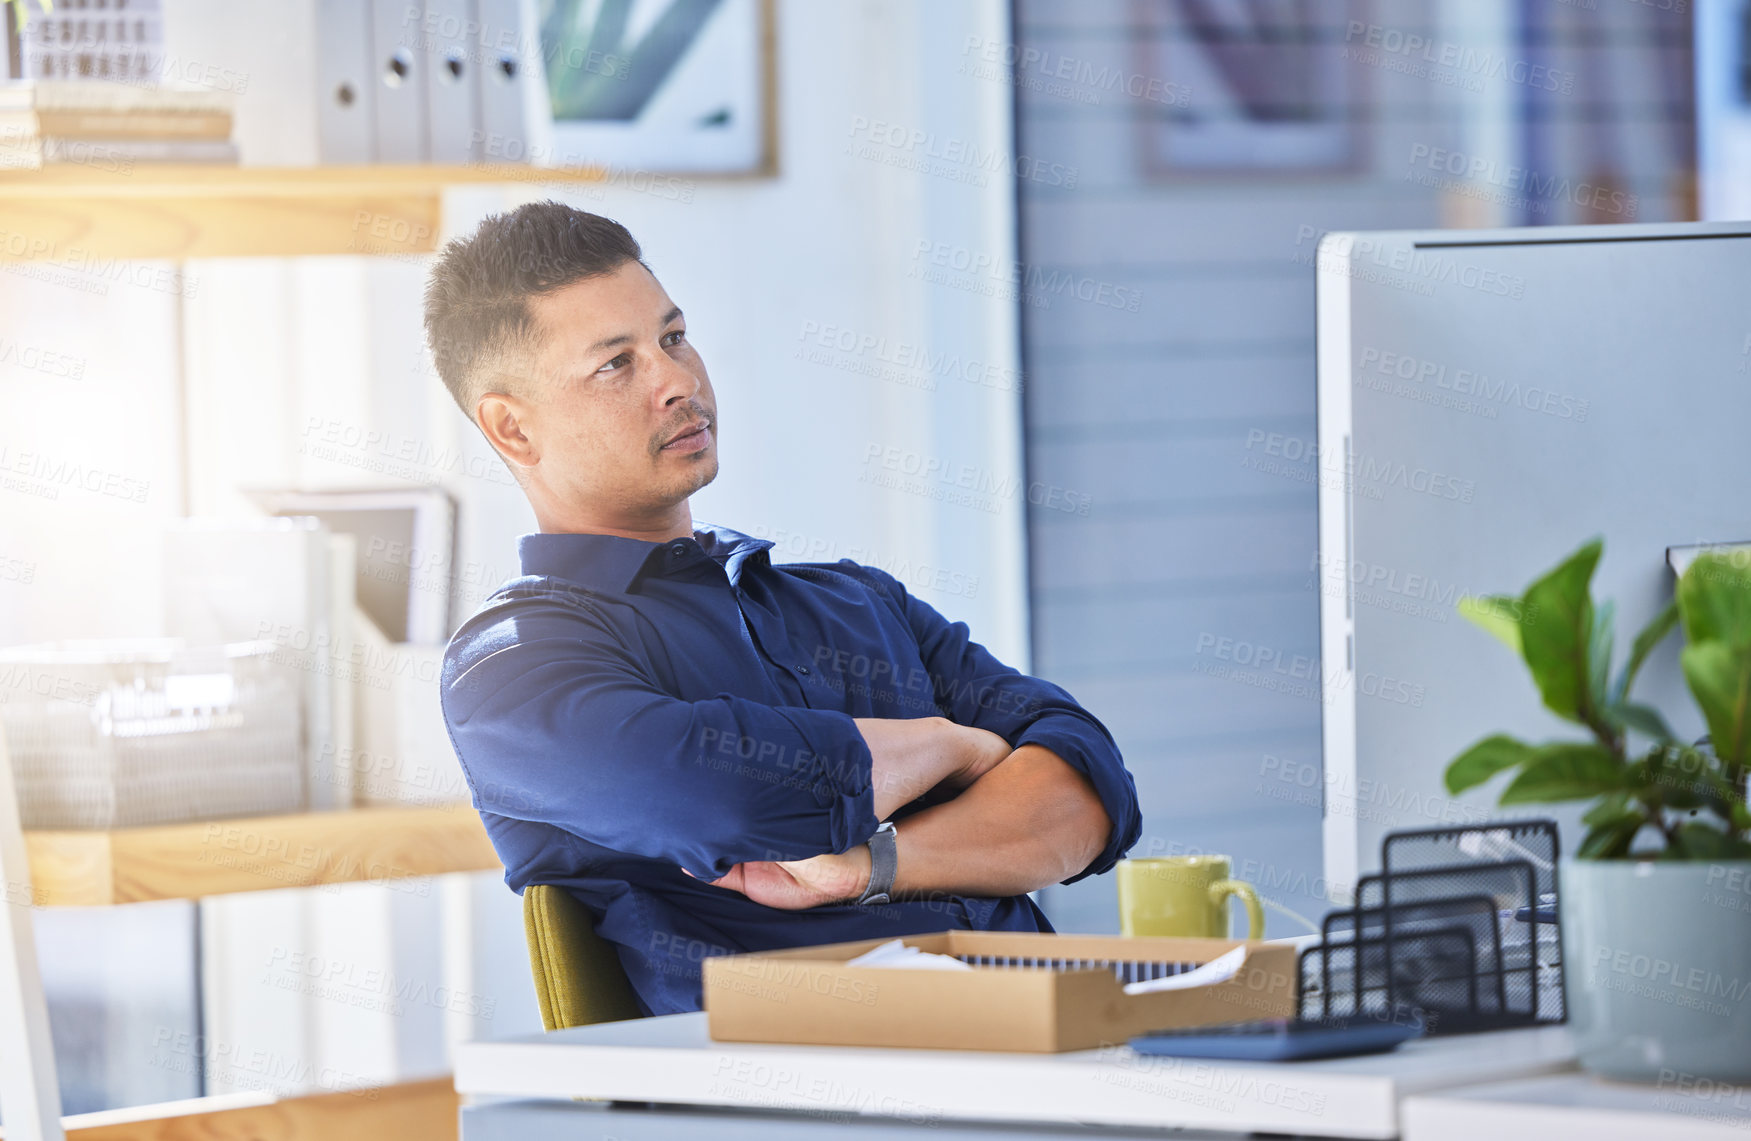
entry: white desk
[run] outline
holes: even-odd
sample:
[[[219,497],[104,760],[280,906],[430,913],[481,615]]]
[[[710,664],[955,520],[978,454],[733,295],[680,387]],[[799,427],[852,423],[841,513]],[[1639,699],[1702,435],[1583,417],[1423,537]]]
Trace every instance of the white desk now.
[[[1578,1072],[1492,1084],[1408,1099],[1403,1105],[1404,1141],[1572,1141],[1744,1141],[1751,1136],[1751,1088],[1719,1087],[1704,1083],[1669,1084],[1666,1088],[1606,1081]]]
[[[1137,1055],[1125,1047],[1054,1055],[717,1043],[708,1038],[705,1014],[688,1014],[581,1028],[461,1047],[456,1058],[455,1085],[463,1095],[556,1099],[582,1098],[802,1114],[901,1126],[999,1123],[1112,1128],[1185,1128],[1233,1133],[1254,1131],[1317,1137],[1394,1138],[1400,1133],[1400,1101],[1409,1096],[1572,1069],[1573,1054],[1566,1031],[1558,1027],[1415,1041],[1390,1054],[1294,1064],[1222,1063]],[[670,1135],[712,1136],[716,1119],[730,1136],[735,1115],[691,1113]]]

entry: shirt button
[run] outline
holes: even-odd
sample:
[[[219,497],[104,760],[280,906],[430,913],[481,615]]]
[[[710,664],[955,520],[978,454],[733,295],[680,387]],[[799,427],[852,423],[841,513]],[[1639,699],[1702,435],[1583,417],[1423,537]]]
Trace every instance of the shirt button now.
[[[679,558],[685,556],[688,550],[687,545],[683,542],[676,542],[671,545],[670,552],[674,557]]]
[[[808,667],[804,665],[799,665],[797,668],[797,672],[803,675],[807,675],[811,672]]]

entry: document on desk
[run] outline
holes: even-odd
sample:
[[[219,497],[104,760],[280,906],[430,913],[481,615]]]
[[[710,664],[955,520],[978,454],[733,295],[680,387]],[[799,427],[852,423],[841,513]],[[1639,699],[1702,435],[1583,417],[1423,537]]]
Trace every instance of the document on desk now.
[[[1237,947],[1223,955],[1188,971],[1160,978],[1131,983],[1124,987],[1125,994],[1132,995],[1181,990],[1221,984],[1235,977],[1246,959],[1247,947]]]
[[[915,947],[907,945],[900,939],[892,939],[845,963],[849,967],[870,967],[906,969],[953,970],[972,970],[968,964],[951,956],[927,952]]]
[[[1131,995],[1190,989],[1221,984],[1235,977],[1245,962],[1247,951],[1246,947],[1237,947],[1221,956],[1187,971],[1165,977],[1128,984],[1124,988],[1126,994]],[[901,939],[892,939],[846,962],[845,966],[929,970],[972,970],[968,963],[951,956],[928,952],[905,944]]]

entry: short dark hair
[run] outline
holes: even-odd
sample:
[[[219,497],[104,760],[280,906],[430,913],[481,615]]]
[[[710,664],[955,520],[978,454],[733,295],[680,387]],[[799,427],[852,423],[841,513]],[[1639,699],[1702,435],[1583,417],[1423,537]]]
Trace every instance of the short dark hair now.
[[[488,216],[471,236],[450,240],[432,271],[424,295],[424,322],[428,344],[439,376],[464,413],[473,419],[478,382],[487,364],[502,354],[530,348],[538,331],[527,300],[583,279],[612,273],[630,260],[643,264],[640,247],[628,230],[617,222],[549,200],[525,204],[507,213]]]

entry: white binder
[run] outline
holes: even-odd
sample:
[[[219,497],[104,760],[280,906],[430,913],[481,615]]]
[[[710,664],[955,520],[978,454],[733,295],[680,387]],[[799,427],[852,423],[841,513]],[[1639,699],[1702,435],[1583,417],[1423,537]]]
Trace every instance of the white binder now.
[[[477,76],[481,127],[472,140],[472,158],[483,163],[528,163],[531,137],[528,108],[533,92],[531,85],[539,82],[539,42],[531,0],[478,0],[483,61]]]
[[[370,0],[371,44],[375,80],[374,113],[377,161],[387,163],[418,163],[428,161],[427,92],[430,57],[424,49],[424,27],[422,7],[407,0]]]
[[[435,163],[460,164],[468,162],[480,123],[480,88],[476,75],[490,59],[479,41],[475,0],[425,0],[423,38],[427,68],[428,160]]]
[[[374,103],[376,86],[371,43],[370,7],[355,0],[317,0],[316,35],[318,156],[321,164],[367,164],[375,159]]]

